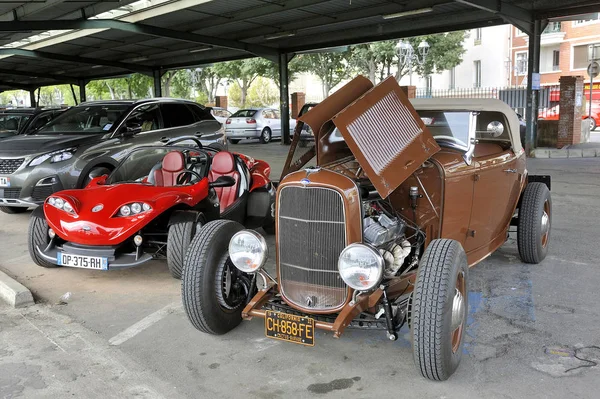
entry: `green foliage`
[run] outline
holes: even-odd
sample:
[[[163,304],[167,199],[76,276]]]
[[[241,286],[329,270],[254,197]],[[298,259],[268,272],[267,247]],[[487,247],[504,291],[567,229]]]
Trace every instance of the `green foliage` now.
[[[271,80],[262,77],[258,77],[249,88],[246,102],[246,106],[251,107],[266,107],[279,103],[279,94],[277,89]]]
[[[257,67],[259,75],[265,78],[271,79],[276,85],[278,90],[280,87],[279,64],[263,58],[259,58]],[[302,56],[295,56],[288,64],[288,81],[291,82],[295,79],[298,74],[306,71],[307,66],[302,60]]]
[[[234,83],[240,88],[239,107],[246,107],[246,99],[248,91],[251,85],[257,77],[265,73],[265,64],[262,58],[252,58],[248,59],[225,62],[216,64],[212,67],[217,75],[227,79],[230,83]]]
[[[424,64],[413,63],[413,68],[419,75],[424,76],[434,73],[438,73],[453,68],[462,62],[462,57],[467,50],[463,47],[463,42],[466,37],[466,31],[456,31],[445,33],[421,36],[410,38],[408,40],[416,51],[420,42],[424,40],[429,44],[430,48]],[[403,65],[400,69],[402,73],[401,76],[409,73],[408,65]]]
[[[135,99],[151,97],[152,93],[153,82],[151,77],[141,74],[136,73],[125,77],[101,80],[96,80],[89,82],[86,86],[86,92],[88,99],[93,100],[122,99]]]
[[[332,88],[338,84],[343,80],[349,78],[354,67],[351,62],[351,51],[343,51],[339,52],[317,53],[304,54],[298,57],[299,66],[302,70],[314,73],[322,81],[323,93],[323,97],[327,97]]]
[[[205,105],[211,103],[209,100],[207,93],[200,91],[196,97],[192,100],[200,104]]]
[[[227,94],[228,98],[228,105],[230,106],[242,108],[245,105],[242,105],[241,98],[241,89],[237,84],[233,84],[229,86]]]

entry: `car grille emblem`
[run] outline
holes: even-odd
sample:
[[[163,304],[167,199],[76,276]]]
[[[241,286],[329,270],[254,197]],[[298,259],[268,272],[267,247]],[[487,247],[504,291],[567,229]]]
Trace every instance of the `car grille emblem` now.
[[[103,204],[98,204],[92,208],[92,212],[96,213],[97,212],[101,211],[103,208]]]
[[[304,178],[300,180],[300,183],[304,186],[308,186],[306,185],[310,184],[310,180],[306,178]]]

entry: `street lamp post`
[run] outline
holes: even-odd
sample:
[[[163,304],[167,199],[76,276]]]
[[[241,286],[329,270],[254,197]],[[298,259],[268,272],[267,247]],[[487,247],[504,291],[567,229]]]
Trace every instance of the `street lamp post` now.
[[[420,65],[424,65],[430,47],[428,43],[424,40],[421,41],[417,48],[417,52],[415,52],[413,47],[408,41],[400,40],[396,46],[397,51],[399,56],[399,69],[403,64],[408,64],[410,78],[409,83],[412,87],[412,69],[413,61],[416,61]]]

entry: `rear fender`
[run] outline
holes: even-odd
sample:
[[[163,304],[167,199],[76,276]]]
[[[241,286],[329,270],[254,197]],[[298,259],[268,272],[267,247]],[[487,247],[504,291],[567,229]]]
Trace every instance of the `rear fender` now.
[[[252,183],[250,188],[250,192],[254,191],[255,189],[262,188],[268,185],[270,182],[269,178],[271,169],[270,165],[264,161],[260,160],[256,160],[255,164],[251,171]]]

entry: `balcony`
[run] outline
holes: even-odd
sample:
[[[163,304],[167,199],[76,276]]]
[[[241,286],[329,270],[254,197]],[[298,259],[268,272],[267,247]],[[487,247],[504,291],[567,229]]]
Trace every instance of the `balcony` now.
[[[566,33],[561,30],[561,22],[550,22],[547,26],[542,33],[541,38],[541,46],[551,45],[556,44],[560,44],[563,40]]]

